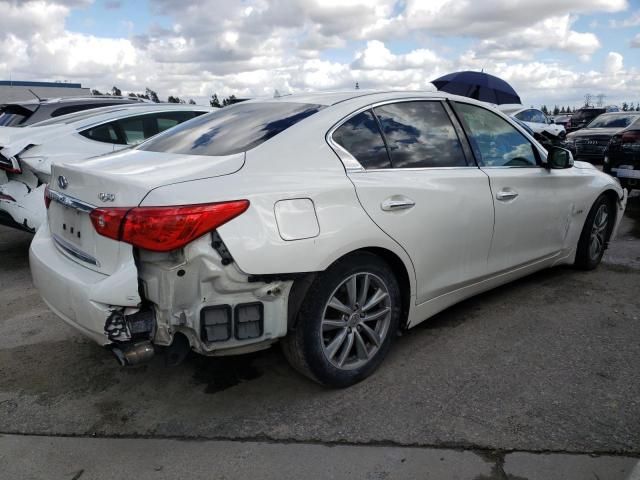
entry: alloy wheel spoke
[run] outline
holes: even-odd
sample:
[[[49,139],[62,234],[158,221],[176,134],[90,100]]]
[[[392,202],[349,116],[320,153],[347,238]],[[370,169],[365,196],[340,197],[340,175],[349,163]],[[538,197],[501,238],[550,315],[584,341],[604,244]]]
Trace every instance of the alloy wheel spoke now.
[[[369,310],[378,304],[388,296],[388,294],[380,289],[377,289],[375,293],[367,302],[363,307],[362,305],[362,311],[365,312]]]
[[[352,331],[348,333],[346,340],[346,346],[345,344],[338,360],[338,364],[341,368],[343,366],[345,361],[348,357],[352,349],[354,342],[354,334]]]
[[[367,322],[369,321],[378,320],[378,319],[387,315],[390,310],[388,307],[386,307],[374,313],[365,316],[361,321]]]
[[[364,274],[360,294],[358,298],[358,304],[362,307],[365,303],[367,294],[369,289],[370,283],[370,278],[369,274]]]
[[[327,318],[323,319],[322,325],[325,330],[330,330],[339,328],[343,328],[347,327],[347,322],[341,319],[335,320],[337,319],[325,319]]]
[[[359,325],[362,327],[362,330],[376,347],[379,347],[381,342],[380,343],[380,338],[378,334],[366,324],[363,323]]]
[[[352,309],[354,309],[357,302],[357,277],[358,276],[354,275],[349,278],[346,284],[349,306]]]
[[[326,351],[329,359],[333,359],[340,347],[343,343],[348,334],[348,329],[344,328],[341,332],[336,335],[326,348]]]
[[[352,313],[352,310],[341,302],[337,297],[333,296],[328,305],[330,307],[344,314],[348,315]]]
[[[363,338],[358,330],[355,331],[355,336],[356,350],[358,358],[362,360],[365,360],[370,356]]]

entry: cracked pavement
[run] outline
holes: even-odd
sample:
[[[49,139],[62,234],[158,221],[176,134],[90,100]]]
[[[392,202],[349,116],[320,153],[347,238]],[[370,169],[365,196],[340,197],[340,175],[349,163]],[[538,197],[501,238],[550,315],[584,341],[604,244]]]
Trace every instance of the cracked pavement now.
[[[470,470],[445,478],[556,478],[551,474],[531,477],[533,471],[563,472],[559,465],[571,465],[575,474],[585,465],[616,465],[598,474],[598,478],[629,478],[640,452],[640,194],[631,196],[626,217],[600,268],[590,273],[563,267],[541,272],[458,304],[398,338],[379,371],[363,383],[344,390],[327,390],[294,373],[277,348],[249,356],[212,359],[191,356],[180,367],[166,368],[160,359],[134,369],[121,369],[109,353],[80,336],[49,312],[32,286],[28,266],[29,235],[0,226],[0,434],[0,468],[9,457],[1,452],[20,452],[27,442],[36,451],[57,439],[60,445],[79,440],[109,442],[99,448],[110,449],[116,438],[141,451],[136,442],[171,442],[195,452],[206,440],[222,452],[236,444],[241,451],[252,449],[276,463],[299,451],[300,459],[332,458],[338,450],[355,457],[354,466],[368,458],[381,458],[382,471],[406,472],[389,478],[412,478],[413,467],[426,464],[443,452],[452,466],[468,464]],[[363,468],[352,478],[388,478]],[[395,460],[403,451],[413,459],[401,469]],[[222,471],[238,459],[232,455],[220,463]],[[62,472],[59,478],[73,478],[73,472]],[[152,478],[173,478],[154,471]]]

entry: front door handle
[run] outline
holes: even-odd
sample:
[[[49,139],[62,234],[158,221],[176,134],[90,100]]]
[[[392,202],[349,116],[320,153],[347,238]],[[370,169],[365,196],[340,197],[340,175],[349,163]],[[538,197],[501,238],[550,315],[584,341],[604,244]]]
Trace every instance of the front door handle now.
[[[415,204],[415,202],[409,198],[405,197],[391,197],[382,202],[381,207],[382,211],[394,211],[412,208]]]
[[[519,195],[518,193],[514,191],[509,189],[504,189],[506,190],[502,190],[496,194],[496,199],[500,201],[507,201],[515,199]]]

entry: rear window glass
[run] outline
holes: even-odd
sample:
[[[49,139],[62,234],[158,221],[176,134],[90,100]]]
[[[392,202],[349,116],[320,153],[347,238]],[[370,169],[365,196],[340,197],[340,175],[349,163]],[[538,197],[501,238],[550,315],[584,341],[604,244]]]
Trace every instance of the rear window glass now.
[[[638,117],[638,115],[631,115],[609,114],[603,114],[598,117],[589,124],[587,128],[624,128],[628,126],[635,121]]]
[[[250,150],[261,144],[295,124],[322,109],[322,105],[283,102],[267,102],[263,103],[239,103],[216,111],[184,123],[154,137],[140,146],[140,150],[159,152],[214,156],[223,156]]]

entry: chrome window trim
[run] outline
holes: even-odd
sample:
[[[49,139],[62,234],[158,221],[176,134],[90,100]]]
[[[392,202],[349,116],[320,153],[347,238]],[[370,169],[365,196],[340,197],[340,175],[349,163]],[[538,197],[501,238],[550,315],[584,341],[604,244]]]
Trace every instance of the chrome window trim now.
[[[86,213],[90,213],[97,207],[93,205],[57,191],[52,190],[48,190],[48,196],[51,200],[61,204],[66,207],[81,211]]]
[[[52,234],[55,244],[64,251],[70,255],[86,263],[92,264],[97,267],[101,267],[100,266],[99,262],[93,257],[85,253],[79,249],[56,234]]]
[[[476,169],[481,168],[475,165],[469,165],[465,166],[460,166],[438,167],[417,167],[395,168],[391,168],[365,169],[363,168],[354,173],[360,172],[364,173],[371,172],[388,172],[401,171],[405,172],[418,171],[448,170],[469,170],[470,167]]]
[[[345,123],[355,116],[365,111],[373,109],[377,107],[390,104],[420,101],[437,101],[441,103],[446,113],[449,115],[446,104],[446,98],[425,96],[426,97],[408,97],[383,100],[357,109],[341,119],[332,126],[325,135],[325,140],[344,164],[347,173],[358,172],[397,170],[426,170],[450,168],[456,169],[461,168],[477,168],[477,165],[471,165],[451,167],[422,167],[418,168],[414,167],[399,168],[392,167],[385,169],[365,169],[354,156],[333,140],[333,133]],[[458,135],[455,124],[451,124]],[[458,139],[462,145],[462,139]],[[465,159],[469,164],[468,159]]]

